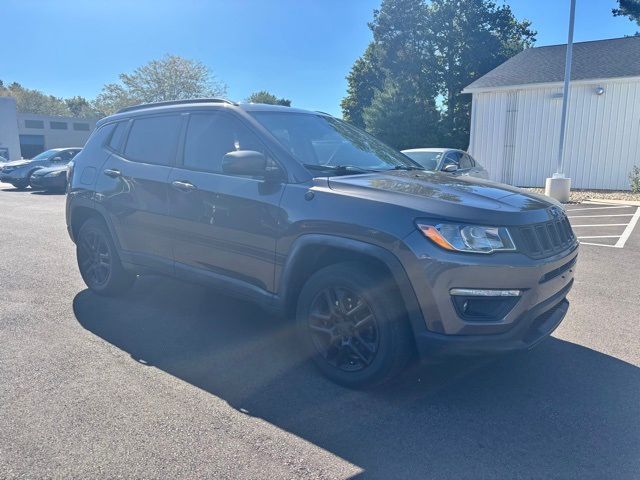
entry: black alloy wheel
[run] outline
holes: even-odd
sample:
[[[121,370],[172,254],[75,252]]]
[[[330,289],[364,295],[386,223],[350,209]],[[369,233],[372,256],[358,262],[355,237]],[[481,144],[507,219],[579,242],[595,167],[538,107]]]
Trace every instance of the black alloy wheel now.
[[[109,296],[122,294],[132,286],[136,279],[135,273],[125,270],[122,265],[109,231],[104,222],[97,218],[90,218],[81,227],[76,240],[77,244],[76,252],[79,269],[83,279],[88,287],[97,294]]]
[[[350,388],[361,388],[384,384],[398,377],[415,352],[414,344],[405,309],[393,278],[367,264],[355,262],[343,262],[321,268],[307,279],[297,299],[296,318],[302,348],[306,356],[314,362],[320,371],[334,382]]]
[[[347,372],[361,371],[372,363],[379,349],[379,332],[375,316],[371,308],[364,299],[348,288],[336,287],[329,287],[321,290],[312,301],[308,323],[314,345],[321,356],[332,366]]]
[[[110,277],[112,270],[112,258],[107,241],[98,229],[87,231],[80,239],[78,245],[78,257],[79,267],[90,289],[104,287]]]

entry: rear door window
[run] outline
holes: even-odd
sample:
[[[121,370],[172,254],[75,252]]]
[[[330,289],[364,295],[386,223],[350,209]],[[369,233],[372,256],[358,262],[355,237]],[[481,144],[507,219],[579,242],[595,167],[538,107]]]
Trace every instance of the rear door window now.
[[[149,164],[170,165],[174,162],[180,131],[181,117],[177,115],[162,115],[164,116],[142,117],[134,120],[129,133],[124,152],[124,156],[128,159]]]
[[[473,162],[470,156],[466,154],[463,154],[459,165],[460,169],[469,169],[474,167]]]

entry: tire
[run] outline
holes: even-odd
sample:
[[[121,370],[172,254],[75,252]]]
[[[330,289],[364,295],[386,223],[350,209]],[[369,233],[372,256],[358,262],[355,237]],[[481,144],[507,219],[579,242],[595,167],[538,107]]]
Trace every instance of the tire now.
[[[117,296],[129,290],[136,280],[136,275],[125,270],[122,265],[112,238],[104,222],[94,218],[89,218],[81,227],[78,234],[76,253],[79,269],[82,277],[88,288],[97,294],[105,296]]]
[[[325,267],[310,277],[303,287],[298,299],[296,321],[302,344],[306,354],[311,357],[322,373],[334,382],[350,388],[361,388],[379,385],[394,379],[406,366],[415,351],[406,314],[395,285],[384,275],[365,271],[360,264],[349,262]]]
[[[29,185],[28,181],[24,182],[20,182],[14,183],[12,185],[18,190],[26,190]]]

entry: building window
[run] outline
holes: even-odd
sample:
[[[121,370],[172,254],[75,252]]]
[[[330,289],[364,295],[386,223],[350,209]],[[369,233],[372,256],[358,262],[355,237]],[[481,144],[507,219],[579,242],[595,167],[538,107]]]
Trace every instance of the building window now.
[[[25,120],[24,122],[25,128],[44,129],[44,121],[40,120]]]
[[[52,121],[50,123],[50,127],[51,129],[66,130],[68,129],[68,125],[66,122]]]
[[[90,129],[90,125],[85,123],[73,123],[73,129],[77,131],[89,131]]]

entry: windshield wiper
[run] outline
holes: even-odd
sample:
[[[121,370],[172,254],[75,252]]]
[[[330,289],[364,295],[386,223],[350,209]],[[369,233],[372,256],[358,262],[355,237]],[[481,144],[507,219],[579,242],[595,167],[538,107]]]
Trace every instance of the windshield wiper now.
[[[408,170],[406,171],[421,170],[419,171],[426,170],[422,167],[407,165],[396,165],[390,170]]]
[[[380,171],[378,170],[361,168],[356,166],[348,165],[338,165],[334,166],[332,165],[310,164],[304,164],[304,166],[310,170],[329,171],[338,175],[355,174],[359,174],[375,172]]]

